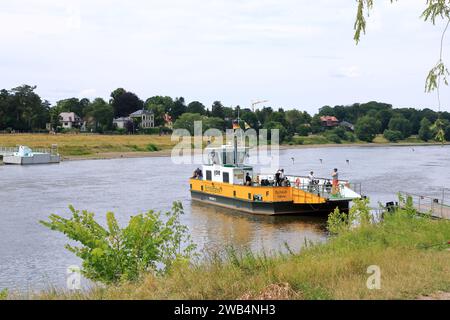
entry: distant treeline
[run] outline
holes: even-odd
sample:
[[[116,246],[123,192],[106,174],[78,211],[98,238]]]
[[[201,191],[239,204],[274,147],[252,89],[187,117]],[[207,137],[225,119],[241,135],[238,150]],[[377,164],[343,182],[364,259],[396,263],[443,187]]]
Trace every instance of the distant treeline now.
[[[224,129],[231,128],[233,120],[238,117],[254,129],[280,129],[280,135],[283,140],[289,142],[295,137],[316,134],[326,136],[328,140],[333,142],[361,140],[371,142],[378,134],[382,134],[390,141],[402,140],[416,134],[424,141],[432,140],[440,129],[444,133],[446,140],[450,141],[450,113],[446,112],[439,113],[430,109],[396,108],[389,104],[376,102],[358,103],[348,106],[322,107],[317,114],[312,115],[297,108],[287,111],[281,108],[264,107],[253,112],[250,108],[226,107],[218,100],[209,108],[197,100],[187,103],[183,97],[173,98],[166,96],[154,96],[142,101],[135,93],[119,88],[111,93],[109,102],[99,98],[91,100],[87,99],[71,98],[61,100],[52,105],[37,94],[34,86],[24,85],[10,90],[0,90],[0,131],[40,132],[46,129],[48,122],[53,129],[59,127],[59,113],[64,112],[73,112],[84,120],[89,132],[114,132],[113,119],[127,116],[138,110],[145,109],[153,111],[157,127],[166,125],[165,115],[170,115],[175,128],[184,128],[192,131],[194,121],[203,120],[203,129],[214,128]],[[321,116],[335,116],[340,123],[345,122],[346,126],[326,127],[321,120]]]

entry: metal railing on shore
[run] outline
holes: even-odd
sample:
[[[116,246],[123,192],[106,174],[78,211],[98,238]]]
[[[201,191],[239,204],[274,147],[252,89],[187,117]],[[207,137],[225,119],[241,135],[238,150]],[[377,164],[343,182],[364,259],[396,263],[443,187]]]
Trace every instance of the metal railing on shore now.
[[[399,192],[400,196],[406,199],[411,198],[414,207],[419,213],[426,214],[430,214],[434,217],[444,219],[450,219],[450,200],[446,199],[443,191],[442,198],[421,195],[405,192]]]

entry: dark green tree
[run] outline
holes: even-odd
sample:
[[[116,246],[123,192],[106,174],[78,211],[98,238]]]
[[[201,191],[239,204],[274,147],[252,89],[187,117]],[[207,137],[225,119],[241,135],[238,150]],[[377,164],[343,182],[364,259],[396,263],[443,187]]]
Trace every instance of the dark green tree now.
[[[113,108],[114,112],[114,118],[121,117],[126,117],[135,111],[143,109],[143,105],[144,105],[143,101],[139,99],[137,95],[131,92],[129,92],[122,88],[119,88],[112,92],[111,95],[110,103]]]
[[[203,104],[198,101],[194,101],[188,104],[186,112],[191,113],[197,113],[203,115],[207,114],[206,113],[206,108]]]
[[[358,138],[359,139],[363,141],[370,142],[372,142],[375,138],[380,129],[381,125],[380,121],[375,118],[369,117],[370,116],[365,116],[360,118],[357,122],[355,126],[355,133]]]
[[[420,139],[424,141],[428,141],[432,139],[431,121],[426,118],[423,118],[420,124],[419,137]]]
[[[182,97],[178,97],[180,98],[176,98],[173,104],[171,109],[169,110],[169,114],[171,115],[173,120],[176,121],[179,117],[185,113],[186,113],[187,108],[185,103],[185,99]]]
[[[86,109],[86,117],[95,131],[99,131],[101,132],[112,129],[112,125],[114,114],[113,107],[101,98],[96,98]]]
[[[412,127],[410,122],[402,116],[400,115],[395,115],[390,121],[388,126],[389,130],[396,131],[398,131],[402,133],[402,139],[406,139],[407,138],[411,135]]]
[[[211,116],[214,117],[225,119],[225,112],[224,107],[220,101],[215,101],[212,106],[211,112]]]

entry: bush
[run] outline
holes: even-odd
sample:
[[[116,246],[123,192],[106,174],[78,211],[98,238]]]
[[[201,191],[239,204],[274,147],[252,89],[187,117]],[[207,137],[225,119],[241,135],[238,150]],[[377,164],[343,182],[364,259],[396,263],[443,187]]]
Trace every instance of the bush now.
[[[355,199],[353,205],[348,214],[340,212],[341,211],[337,208],[329,215],[327,223],[327,228],[330,233],[335,234],[339,234],[343,232],[348,231],[356,225],[369,225],[372,221],[371,214],[371,210],[369,205],[370,201],[366,198],[367,199]]]
[[[421,122],[421,124],[419,132],[419,138],[425,142],[431,140],[432,138],[431,122],[426,118],[423,118]]]
[[[0,290],[0,300],[7,300],[8,298],[8,289],[2,289],[4,290]]]
[[[148,146],[147,144],[147,150],[151,152],[159,151],[160,150],[157,146],[153,144],[149,144]]]
[[[390,121],[388,126],[389,130],[395,131],[399,131],[401,133],[402,139],[406,139],[407,138],[411,135],[412,131],[412,127],[410,121],[403,117],[399,115],[394,117],[390,120]]]
[[[340,137],[337,134],[333,133],[328,133],[325,135],[328,140],[334,143],[340,144],[342,142]]]
[[[346,131],[344,140],[351,142],[355,142],[356,140],[356,139],[355,135],[351,132],[347,132]]]
[[[116,283],[122,281],[137,281],[143,273],[152,272],[167,273],[176,262],[188,262],[195,247],[187,233],[188,228],[180,223],[180,216],[184,213],[181,203],[175,202],[171,211],[165,213],[165,223],[160,214],[153,211],[131,217],[128,226],[124,228],[120,228],[113,213],[109,212],[106,217],[107,223],[107,229],[95,221],[94,214],[86,211],[78,211],[69,206],[72,216],[69,220],[56,215],[50,215],[50,222],[40,221],[45,227],[64,233],[69,239],[80,243],[82,247],[77,247],[67,244],[66,248],[83,260],[83,267],[82,272],[85,277],[94,281],[98,281],[108,284]]]
[[[402,134],[400,131],[392,130],[387,130],[389,129],[385,130],[383,135],[388,141],[393,142],[397,142],[401,140],[402,140]]]
[[[355,126],[355,133],[358,138],[363,141],[370,142],[372,142],[375,138],[381,126],[381,125],[380,121],[375,118],[368,116],[364,116],[358,120]]]
[[[297,131],[297,135],[300,136],[308,136],[311,131],[311,128],[305,125],[300,125],[299,127],[298,125]]]

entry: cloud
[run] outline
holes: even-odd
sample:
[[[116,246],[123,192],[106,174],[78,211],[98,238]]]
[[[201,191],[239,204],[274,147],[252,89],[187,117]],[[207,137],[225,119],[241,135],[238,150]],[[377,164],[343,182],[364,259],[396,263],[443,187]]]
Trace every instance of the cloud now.
[[[347,67],[341,67],[338,71],[338,72],[332,74],[333,77],[342,78],[357,78],[361,77],[361,72],[359,67],[357,66],[351,66]]]

